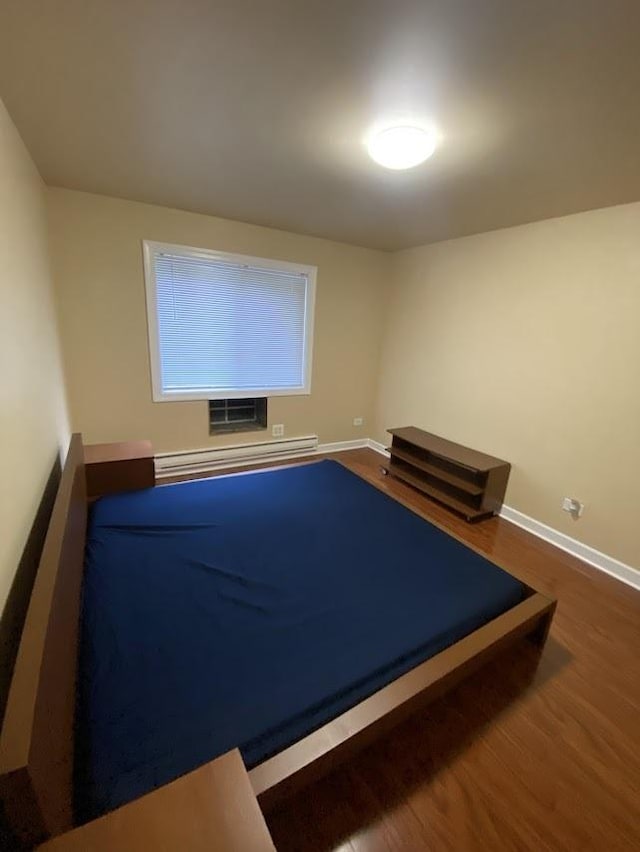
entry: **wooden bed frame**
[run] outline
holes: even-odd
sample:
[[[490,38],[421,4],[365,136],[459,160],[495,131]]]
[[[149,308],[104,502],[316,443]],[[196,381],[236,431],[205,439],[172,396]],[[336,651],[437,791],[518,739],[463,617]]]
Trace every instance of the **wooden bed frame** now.
[[[88,506],[82,437],[75,433],[71,441],[29,605],[0,736],[0,792],[9,826],[30,847],[73,828],[73,761],[78,632]],[[547,637],[556,602],[527,586],[524,601],[402,676],[321,728],[252,769],[247,775],[264,811],[292,792],[322,775],[353,753],[444,692],[519,638],[527,637],[541,649]],[[399,499],[403,505],[420,515],[413,506]]]

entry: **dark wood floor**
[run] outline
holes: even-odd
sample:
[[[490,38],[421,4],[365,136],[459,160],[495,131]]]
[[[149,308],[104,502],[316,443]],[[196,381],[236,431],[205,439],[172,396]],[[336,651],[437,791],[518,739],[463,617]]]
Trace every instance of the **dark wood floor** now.
[[[640,850],[640,593],[498,518],[470,526],[406,486],[379,473],[381,457],[370,449],[338,453],[335,458],[384,489],[407,499],[431,519],[473,545],[535,587],[560,600],[549,640],[541,659],[524,642],[338,770],[288,801],[285,807],[267,817],[278,852],[394,852],[490,850],[563,850],[567,852]]]

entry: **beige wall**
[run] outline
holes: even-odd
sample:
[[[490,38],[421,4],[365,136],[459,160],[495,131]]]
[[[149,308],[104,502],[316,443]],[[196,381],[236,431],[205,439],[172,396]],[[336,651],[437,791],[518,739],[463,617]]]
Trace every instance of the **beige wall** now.
[[[640,204],[630,204],[403,251],[394,256],[389,314],[383,350],[375,437],[384,441],[384,429],[411,423],[511,461],[513,468],[506,502],[511,506],[633,566],[640,567],[640,295]],[[583,517],[575,521],[559,507],[564,495],[575,497],[587,504]]]
[[[3,608],[49,475],[59,452],[66,449],[68,438],[64,392],[52,296],[46,225],[45,188],[4,106],[0,101],[0,346],[1,381],[0,386],[0,439],[3,455],[0,483],[0,611]]]
[[[635,478],[640,462],[640,265],[640,204],[612,208],[390,254],[171,209],[53,188],[49,192],[49,216],[72,425],[93,442],[149,436],[158,452],[238,441],[236,436],[208,437],[206,402],[153,403],[151,397],[141,246],[142,239],[181,243],[317,265],[319,269],[312,396],[271,399],[269,423],[283,422],[288,436],[317,433],[322,443],[368,436],[385,441],[385,427],[413,423],[511,461],[514,467],[506,502],[511,506],[629,564],[640,565],[640,540],[635,531],[640,495]],[[576,522],[559,508],[565,494],[586,502],[585,515]],[[351,425],[355,415],[366,418],[362,429]],[[264,440],[264,433],[248,433],[248,439]]]
[[[209,438],[207,402],[152,402],[141,244],[143,239],[190,245],[309,264],[318,266],[312,389],[311,396],[273,398],[269,403],[269,423],[284,423],[287,437],[318,433],[321,443],[366,437],[370,432],[379,360],[382,320],[382,289],[386,282],[389,256],[380,252],[177,210],[60,189],[50,189],[49,216],[72,425],[90,442],[150,437],[157,452],[205,447],[211,444],[265,439],[265,432]],[[351,425],[357,415],[366,419],[362,428]]]

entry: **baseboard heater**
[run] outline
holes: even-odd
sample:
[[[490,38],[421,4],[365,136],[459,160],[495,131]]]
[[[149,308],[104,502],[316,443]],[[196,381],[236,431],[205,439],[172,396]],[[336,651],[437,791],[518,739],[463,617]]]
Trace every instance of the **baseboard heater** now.
[[[302,437],[220,447],[155,454],[156,477],[160,479],[185,474],[207,472],[225,468],[249,465],[258,462],[293,458],[315,453],[318,445],[318,437],[315,435]]]

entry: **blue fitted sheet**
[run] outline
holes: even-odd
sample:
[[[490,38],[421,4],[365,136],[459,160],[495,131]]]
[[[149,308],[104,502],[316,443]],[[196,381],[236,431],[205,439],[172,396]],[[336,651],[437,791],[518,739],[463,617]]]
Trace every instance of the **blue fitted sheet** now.
[[[232,748],[239,747],[249,768],[297,740],[523,599],[523,587],[519,581],[407,509],[337,463],[329,460],[291,468],[173,485],[100,499],[93,509],[87,541],[79,670],[76,781],[78,818],[86,821],[176,778]]]

